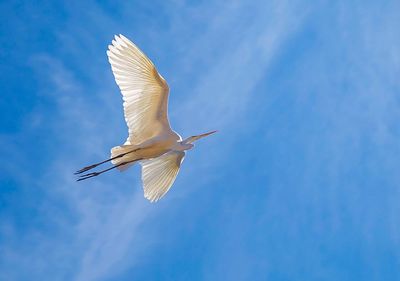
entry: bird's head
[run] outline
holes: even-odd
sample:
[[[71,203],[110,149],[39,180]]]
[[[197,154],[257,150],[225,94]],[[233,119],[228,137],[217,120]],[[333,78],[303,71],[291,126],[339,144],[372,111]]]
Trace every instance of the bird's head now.
[[[217,132],[218,131],[212,131],[210,132],[209,132],[202,134],[189,137],[182,141],[182,144],[185,145],[190,145],[190,148],[187,149],[189,149],[193,147],[194,146],[193,143],[198,140],[204,137],[208,136]]]

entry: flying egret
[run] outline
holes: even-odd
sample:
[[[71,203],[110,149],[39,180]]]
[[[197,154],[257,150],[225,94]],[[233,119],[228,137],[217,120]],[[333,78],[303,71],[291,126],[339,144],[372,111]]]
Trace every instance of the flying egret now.
[[[194,147],[194,142],[217,131],[213,131],[181,140],[181,136],[171,129],[168,118],[167,112],[169,88],[165,80],[157,71],[154,65],[150,60],[137,46],[124,36],[119,34],[108,47],[107,54],[116,82],[120,89],[123,97],[124,116],[129,130],[129,136],[124,144],[111,149],[111,158],[106,160],[83,168],[75,173],[79,175],[78,181],[97,176],[117,167],[121,172],[138,161],[142,167],[142,179],[145,197],[152,202],[157,201],[166,194],[175,180],[185,155],[185,151]],[[114,165],[110,168],[97,172],[83,173],[109,161]]]

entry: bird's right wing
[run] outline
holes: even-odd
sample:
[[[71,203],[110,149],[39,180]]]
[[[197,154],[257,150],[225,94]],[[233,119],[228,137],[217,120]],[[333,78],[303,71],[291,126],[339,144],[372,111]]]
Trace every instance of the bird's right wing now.
[[[126,144],[139,144],[147,140],[162,134],[167,135],[171,135],[177,139],[176,133],[172,131],[170,127],[167,114],[167,110],[169,90],[167,83],[157,71],[155,67],[148,57],[133,43],[122,35],[118,35],[112,42],[107,53],[115,79],[122,93],[124,102],[124,111],[125,119],[129,129],[129,136]]]
[[[155,158],[141,161],[142,169],[142,177],[144,192],[144,197],[150,201],[155,202],[157,201],[166,194],[174,182],[179,171],[180,167],[185,155],[185,153],[181,151],[172,151]]]

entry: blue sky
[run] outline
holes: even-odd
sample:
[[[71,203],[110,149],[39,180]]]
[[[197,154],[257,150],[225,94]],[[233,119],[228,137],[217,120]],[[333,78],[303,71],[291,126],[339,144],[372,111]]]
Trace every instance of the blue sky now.
[[[1,108],[0,129],[0,187],[0,280],[400,280],[400,126],[400,1],[238,1],[69,1],[61,2],[3,1],[0,5]],[[72,171],[109,156],[109,149],[124,142],[128,133],[123,117],[121,97],[104,53],[114,34],[120,33],[131,39],[149,56],[170,85],[170,118],[173,128],[184,137],[216,129],[219,133],[202,141],[187,155],[174,186],[160,202],[153,205],[143,198],[139,166],[121,173],[115,171],[89,181],[76,183]]]

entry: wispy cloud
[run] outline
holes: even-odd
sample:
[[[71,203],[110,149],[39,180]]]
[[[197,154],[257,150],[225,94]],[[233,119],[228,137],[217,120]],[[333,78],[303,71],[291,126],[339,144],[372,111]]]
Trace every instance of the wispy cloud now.
[[[25,66],[34,72],[35,100],[29,114],[18,112],[24,122],[22,126],[0,135],[1,169],[5,188],[0,202],[8,205],[0,215],[0,280],[26,279],[89,280],[115,279],[118,275],[139,265],[150,269],[145,259],[157,256],[151,263],[151,270],[163,260],[164,270],[179,259],[180,250],[195,263],[199,279],[256,279],[265,274],[273,279],[319,279],[341,280],[366,266],[376,280],[383,280],[390,266],[398,263],[399,228],[397,222],[399,211],[398,135],[398,77],[400,72],[399,37],[396,27],[399,5],[395,2],[358,3],[317,1],[310,4],[303,1],[209,2],[125,2],[118,5],[102,5],[90,1],[40,7],[26,5],[31,23],[39,17],[50,22],[42,27],[45,34],[20,38],[13,59],[31,55]],[[81,166],[108,157],[110,148],[123,142],[127,134],[119,95],[104,51],[115,33],[123,33],[139,45],[151,58],[170,85],[170,118],[174,129],[184,136],[215,129],[220,131],[189,152],[173,189],[162,201],[153,206],[143,198],[138,166],[120,175],[116,172],[91,181],[76,183],[72,173]],[[52,26],[45,9],[61,11],[59,25]],[[39,47],[34,43],[50,35],[49,42]],[[25,29],[8,28],[26,35]],[[355,270],[347,264],[358,260]],[[1,54],[12,54],[13,50],[2,50]],[[173,252],[178,258],[168,262]]]
[[[115,117],[111,120],[109,116],[122,116],[119,99],[109,71],[98,69],[98,62],[91,66],[74,62],[77,73],[71,70],[71,63],[43,52],[32,56],[32,64],[43,83],[42,93],[55,105],[51,117],[40,111],[33,111],[55,137],[56,145],[63,149],[54,149],[54,159],[45,174],[37,179],[35,184],[44,192],[49,188],[54,199],[53,203],[62,202],[71,213],[72,219],[58,218],[53,206],[44,206],[42,213],[48,221],[53,221],[59,229],[54,239],[37,238],[29,254],[24,253],[25,266],[40,276],[46,269],[38,270],[37,262],[52,265],[59,258],[72,267],[66,272],[59,266],[52,267],[59,270],[54,276],[73,278],[77,280],[97,280],[115,275],[127,266],[131,266],[152,244],[140,230],[145,222],[155,216],[161,216],[162,204],[155,208],[143,199],[138,173],[127,177],[103,177],[101,181],[94,181],[79,185],[74,182],[71,172],[88,161],[107,157],[107,152],[117,139],[112,130],[123,134],[125,127],[122,121],[115,127]],[[198,36],[191,36],[185,45],[178,40],[176,50],[180,53],[175,66],[161,66],[169,72],[166,78],[174,73],[171,103],[170,107],[172,123],[176,125],[177,130],[189,134],[216,128],[226,132],[240,123],[240,116],[246,109],[253,89],[263,77],[271,59],[287,36],[300,25],[304,14],[295,16],[294,11],[287,3],[274,1],[262,9],[268,10],[268,16],[261,16],[260,3],[251,5],[236,2],[223,9],[221,4],[215,4],[219,9],[212,13],[213,7],[204,4],[194,9],[179,3],[187,18],[196,17],[208,23]],[[86,54],[100,47],[95,34],[87,34],[75,25],[70,25],[68,29],[82,35],[71,37],[67,32],[59,33],[58,39],[63,47],[63,52],[79,58],[79,50]],[[82,15],[90,18],[99,26],[106,24],[118,28],[118,24],[98,7],[94,6]],[[171,28],[167,32],[169,38],[185,38],[185,28],[176,28],[185,21],[176,10],[169,18]],[[180,185],[187,185],[191,178],[185,175]],[[196,75],[193,83],[187,82],[189,74]],[[192,169],[202,161],[192,161]],[[52,251],[46,255],[40,254],[52,247]],[[161,56],[166,54],[161,49],[156,52]],[[208,159],[218,165],[218,158]],[[69,245],[59,244],[60,241],[69,241]],[[108,28],[113,34],[121,31]],[[104,55],[98,60],[107,61]],[[254,12],[260,16],[251,17]],[[106,63],[101,63],[103,67],[108,67]],[[85,58],[85,63],[92,60]],[[81,74],[88,80],[82,79]]]

